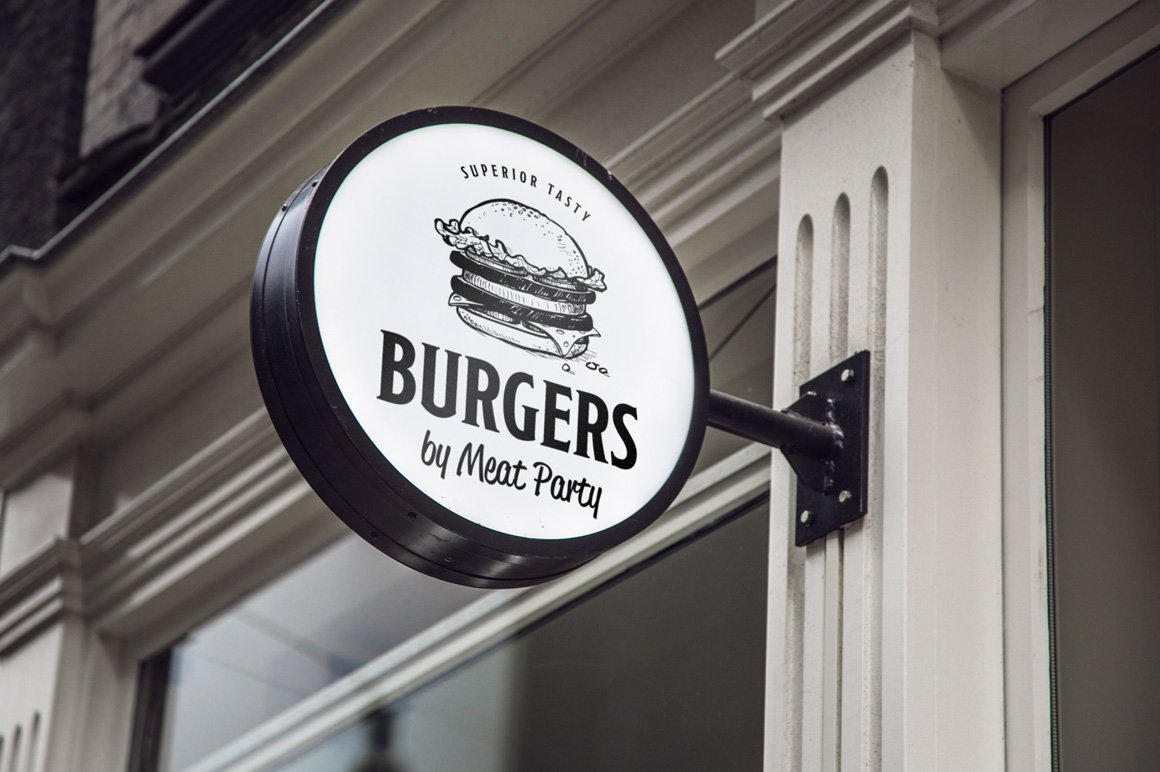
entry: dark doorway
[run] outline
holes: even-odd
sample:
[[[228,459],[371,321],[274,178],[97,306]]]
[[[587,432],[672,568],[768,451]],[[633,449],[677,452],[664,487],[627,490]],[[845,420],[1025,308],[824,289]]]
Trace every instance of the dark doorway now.
[[[1054,758],[1056,769],[1154,770],[1160,754],[1160,585],[1160,240],[1160,53],[1155,52],[1052,116],[1048,124],[1049,212],[1049,507],[1052,601]]]

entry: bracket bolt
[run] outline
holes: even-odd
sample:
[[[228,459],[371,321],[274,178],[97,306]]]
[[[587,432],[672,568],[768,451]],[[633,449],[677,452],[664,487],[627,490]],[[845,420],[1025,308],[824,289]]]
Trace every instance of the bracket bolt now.
[[[839,503],[844,504],[848,503],[852,498],[852,493],[847,490],[841,490],[838,495],[838,499]]]
[[[808,510],[802,510],[799,517],[800,522],[804,525],[808,525],[812,522],[813,518],[813,514]]]
[[[849,368],[846,368],[841,372],[840,377],[841,381],[845,383],[850,382],[854,380],[856,374],[854,370]]]

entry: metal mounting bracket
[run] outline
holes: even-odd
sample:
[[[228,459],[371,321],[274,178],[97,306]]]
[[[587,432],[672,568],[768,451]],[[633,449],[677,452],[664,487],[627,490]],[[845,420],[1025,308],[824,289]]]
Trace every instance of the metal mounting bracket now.
[[[715,391],[710,392],[707,421],[709,425],[780,449],[797,476],[795,544],[803,546],[864,516],[868,505],[867,475],[869,430],[870,354],[863,350],[800,386],[798,400],[784,410],[777,411]]]

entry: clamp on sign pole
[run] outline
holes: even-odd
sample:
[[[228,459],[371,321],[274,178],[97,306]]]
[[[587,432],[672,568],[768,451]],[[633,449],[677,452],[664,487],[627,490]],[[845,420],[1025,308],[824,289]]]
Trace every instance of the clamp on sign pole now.
[[[801,385],[798,400],[781,412],[716,391],[709,391],[707,425],[780,449],[797,476],[795,545],[803,546],[864,516],[867,510],[867,476],[869,431],[870,354],[864,350]]]

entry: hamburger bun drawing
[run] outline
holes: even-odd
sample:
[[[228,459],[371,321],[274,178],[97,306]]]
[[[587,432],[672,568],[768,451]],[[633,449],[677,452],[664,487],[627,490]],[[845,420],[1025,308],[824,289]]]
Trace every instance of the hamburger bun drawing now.
[[[461,320],[477,331],[522,348],[562,358],[573,358],[586,352],[590,338],[598,336],[587,308],[606,287],[603,273],[590,267],[581,248],[565,229],[538,210],[513,200],[497,199],[483,202],[467,210],[459,220],[435,220],[435,229],[451,249],[450,260],[462,272],[452,278],[449,305],[455,308]]]

